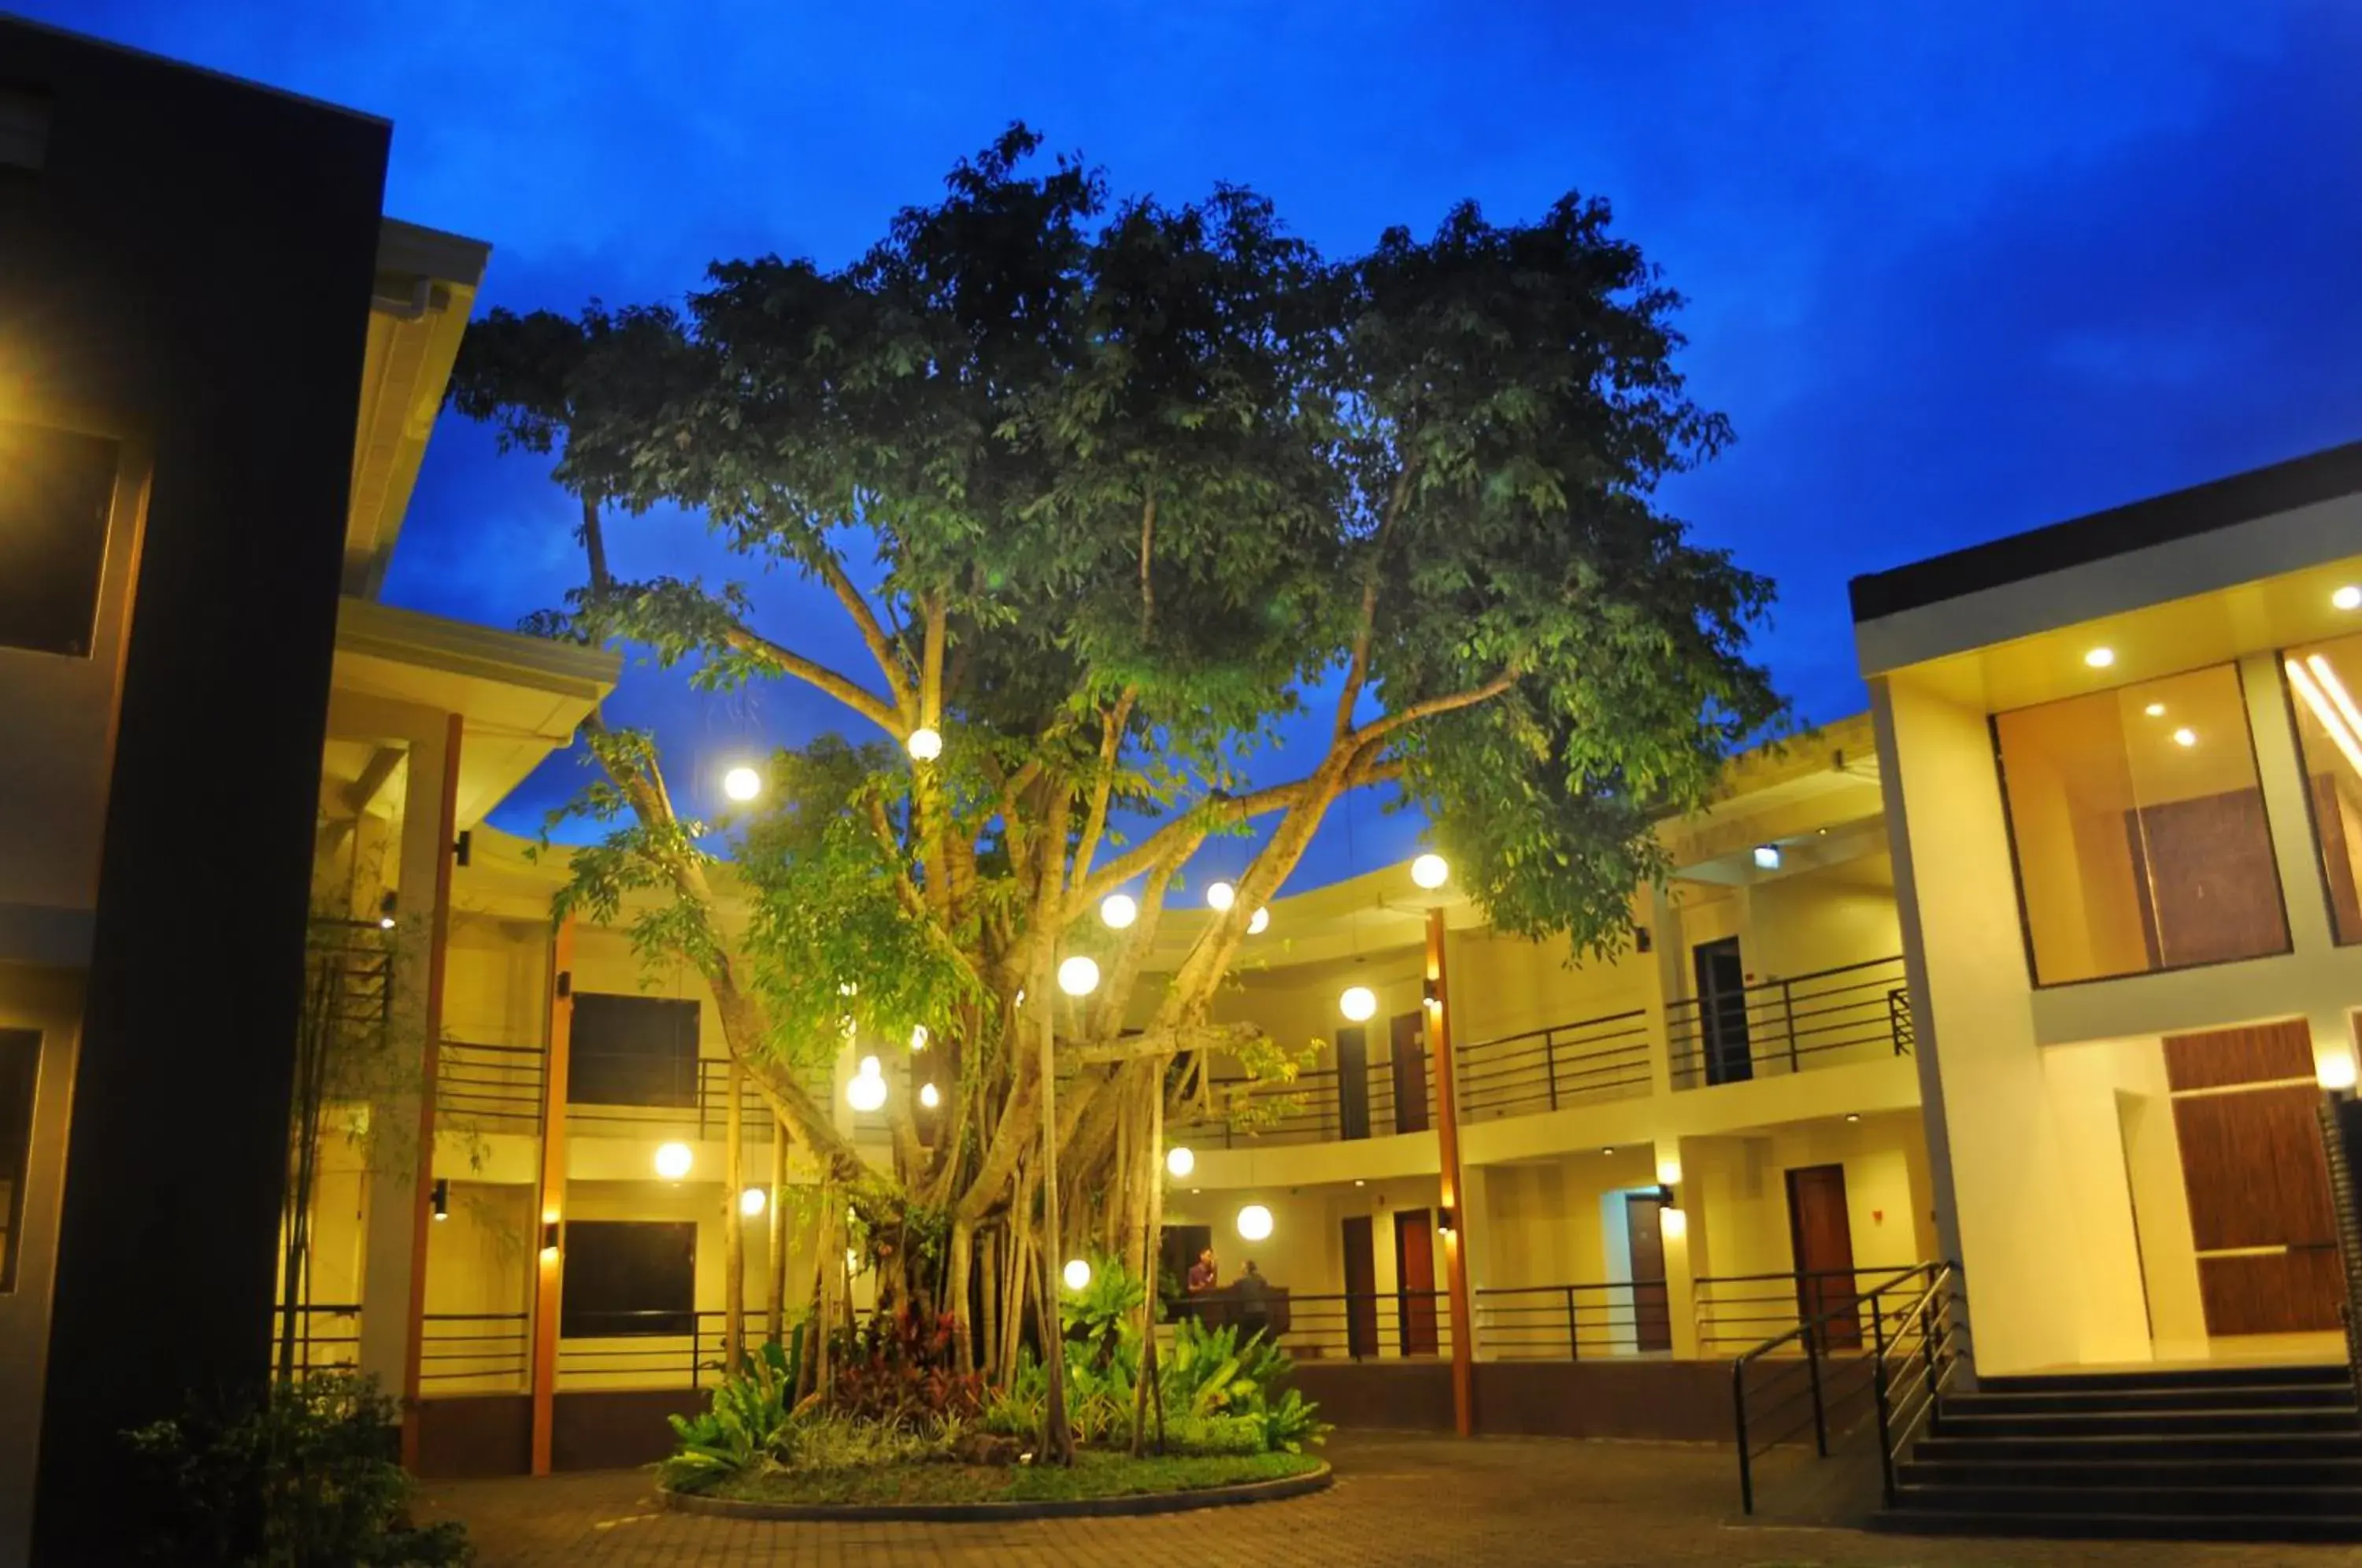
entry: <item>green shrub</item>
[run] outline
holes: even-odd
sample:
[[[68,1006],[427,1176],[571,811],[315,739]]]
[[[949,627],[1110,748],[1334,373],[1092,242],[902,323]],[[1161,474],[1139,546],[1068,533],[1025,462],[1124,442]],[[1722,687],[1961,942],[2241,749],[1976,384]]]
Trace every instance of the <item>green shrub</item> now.
[[[1266,1452],[1266,1434],[1264,1422],[1253,1415],[1167,1415],[1165,1434],[1168,1451],[1182,1455],[1242,1455]]]
[[[270,1564],[272,1568],[438,1568],[472,1560],[463,1526],[447,1522],[419,1529],[410,1523],[411,1483],[399,1465],[398,1412],[373,1379],[344,1374],[325,1374],[270,1388],[267,1397],[223,1405],[197,1405],[184,1415],[126,1433],[134,1474],[120,1493],[138,1516],[131,1526],[136,1550],[147,1560],[200,1568]]]
[[[683,1492],[704,1491],[727,1477],[760,1470],[783,1457],[794,1412],[794,1391],[800,1379],[806,1325],[797,1324],[788,1348],[770,1341],[749,1352],[742,1374],[725,1377],[713,1390],[707,1411],[691,1418],[669,1417],[678,1444],[676,1452],[659,1464],[659,1478],[666,1486]]]

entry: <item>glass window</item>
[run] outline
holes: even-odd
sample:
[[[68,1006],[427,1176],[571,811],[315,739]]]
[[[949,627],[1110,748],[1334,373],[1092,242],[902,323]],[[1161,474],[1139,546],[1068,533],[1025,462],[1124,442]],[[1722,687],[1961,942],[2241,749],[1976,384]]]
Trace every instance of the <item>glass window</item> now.
[[[696,1225],[694,1221],[577,1221],[567,1223],[560,1295],[560,1337],[687,1336],[695,1332]]]
[[[2050,985],[2259,956],[2287,951],[2290,939],[2236,668],[2221,666],[1996,715],[1994,723],[2026,938],[2037,985]]]
[[[0,1295],[14,1289],[17,1253],[23,1220],[24,1189],[28,1173],[40,1034],[26,1030],[0,1030]]]
[[[2287,651],[2283,667],[2294,698],[2295,721],[2308,784],[2316,849],[2323,873],[2335,940],[2341,944],[2362,943],[2362,897],[2357,897],[2357,883],[2362,883],[2362,635]]]
[[[699,1104],[699,1002],[631,995],[577,992],[574,997],[568,1096],[568,1103],[690,1108]]]
[[[0,646],[77,657],[90,654],[118,458],[116,443],[97,437],[0,419]]]

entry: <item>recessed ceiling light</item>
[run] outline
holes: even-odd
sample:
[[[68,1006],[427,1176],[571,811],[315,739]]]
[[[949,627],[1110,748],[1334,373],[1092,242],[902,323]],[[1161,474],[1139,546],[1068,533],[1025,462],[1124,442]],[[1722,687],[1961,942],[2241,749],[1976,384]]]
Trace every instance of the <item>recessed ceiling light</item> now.
[[[2147,716],[2153,718],[2163,717],[2166,712],[2166,706],[2161,702],[2151,702],[2145,707],[2144,712]]]
[[[2331,602],[2334,607],[2342,611],[2350,611],[2362,607],[2362,586],[2349,584],[2337,588],[2331,596]]]
[[[2092,648],[2083,657],[2083,662],[2089,667],[2094,668],[2107,668],[2114,663],[2115,654],[2112,647],[2103,646]]]
[[[1845,1121],[1849,1123],[1858,1123],[1860,1119],[1860,1113],[1847,1113]]]
[[[2173,731],[2172,738],[2177,745],[2186,748],[2192,747],[2197,744],[2198,736],[2194,730],[2185,726]]]
[[[1611,1145],[1606,1147],[1603,1147],[1602,1152],[1603,1155],[1611,1155],[1616,1152]]]

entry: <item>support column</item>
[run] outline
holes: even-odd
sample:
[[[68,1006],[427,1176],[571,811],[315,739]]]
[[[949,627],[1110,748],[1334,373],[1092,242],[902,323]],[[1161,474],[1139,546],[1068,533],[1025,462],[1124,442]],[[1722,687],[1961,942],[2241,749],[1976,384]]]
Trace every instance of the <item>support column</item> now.
[[[1699,1355],[1692,1228],[1699,1222],[1699,1207],[1694,1204],[1685,1187],[1686,1173],[1678,1138],[1659,1138],[1654,1145],[1658,1179],[1672,1189],[1675,1201],[1661,1214],[1660,1232],[1664,1265],[1672,1354],[1678,1360],[1696,1360]]]
[[[550,1474],[562,1273],[560,1246],[567,1187],[566,1114],[569,1065],[575,926],[570,913],[558,921],[552,942],[549,1013],[544,1065],[541,1164],[537,1210],[539,1219],[531,1342],[531,1473],[537,1476]]]
[[[1469,1219],[1464,1204],[1461,1172],[1454,1065],[1451,1033],[1444,913],[1440,908],[1430,908],[1426,922],[1425,995],[1429,1050],[1434,1078],[1440,1162],[1440,1200],[1446,1225],[1441,1229],[1452,1324],[1451,1365],[1455,1429],[1463,1439],[1473,1433],[1473,1372],[1476,1340],[1463,1231]]]
[[[436,1086],[443,1021],[452,878],[457,850],[457,802],[465,721],[454,713],[447,719],[433,818],[436,831],[428,943],[416,1162],[408,1203],[412,1236],[403,1327],[403,1462],[414,1472],[418,1455],[427,1253],[432,1227]],[[410,843],[404,842],[404,859],[410,860]]]

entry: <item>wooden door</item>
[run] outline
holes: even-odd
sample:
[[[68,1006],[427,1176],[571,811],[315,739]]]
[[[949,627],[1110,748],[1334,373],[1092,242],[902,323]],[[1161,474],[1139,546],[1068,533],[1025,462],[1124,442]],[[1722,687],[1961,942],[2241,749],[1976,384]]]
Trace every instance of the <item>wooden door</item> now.
[[[1369,1135],[1369,1083],[1365,1029],[1357,1025],[1339,1028],[1333,1039],[1333,1048],[1337,1075],[1341,1139],[1365,1140]]]
[[[1397,1210],[1395,1219],[1401,1354],[1407,1355],[1435,1355],[1439,1349],[1439,1323],[1435,1288],[1433,1241],[1429,1210]]]
[[[1429,1126],[1428,1067],[1423,1012],[1396,1015],[1391,1020],[1391,1040],[1396,1132],[1405,1133],[1426,1131]]]
[[[2301,1019],[2270,1024],[2167,1037],[2164,1051],[2190,1211],[2203,1313],[2210,1336],[2336,1330],[2343,1287],[2334,1218],[2319,1123],[2310,1031]]]
[[[1833,1164],[1788,1170],[1786,1182],[1800,1321],[1810,1322],[1835,1314],[1822,1330],[1823,1349],[1859,1349],[1862,1341],[1859,1319],[1849,1310],[1858,1302],[1843,1165]]]
[[[1373,1224],[1369,1216],[1349,1216],[1341,1220],[1348,1355],[1358,1361],[1378,1354],[1378,1306],[1375,1290]]]
[[[1749,1080],[1753,1073],[1743,966],[1737,936],[1695,944],[1693,955],[1700,1043],[1704,1055],[1706,1082],[1714,1084]]]
[[[1661,1230],[1661,1203],[1657,1194],[1627,1194],[1626,1211],[1636,1348],[1642,1352],[1664,1352],[1672,1349],[1670,1308]]]

